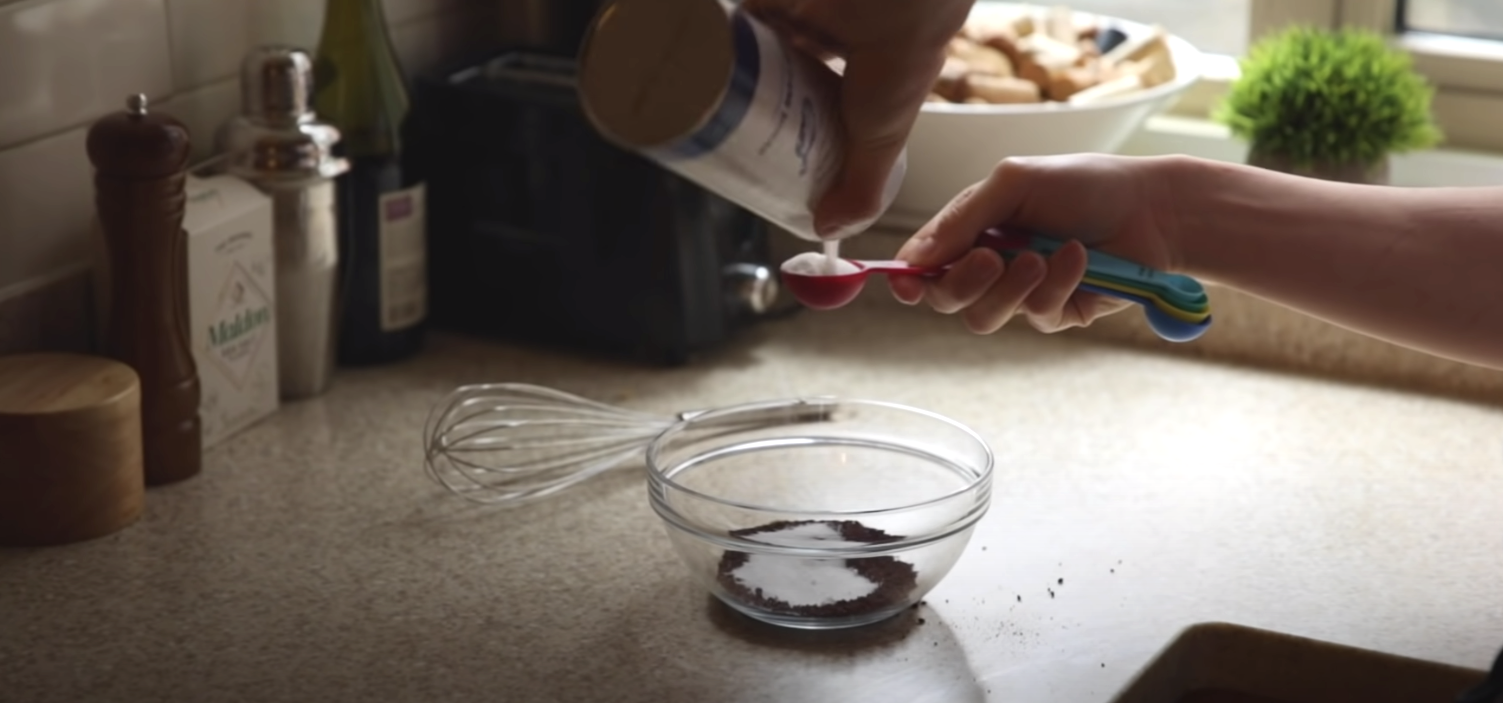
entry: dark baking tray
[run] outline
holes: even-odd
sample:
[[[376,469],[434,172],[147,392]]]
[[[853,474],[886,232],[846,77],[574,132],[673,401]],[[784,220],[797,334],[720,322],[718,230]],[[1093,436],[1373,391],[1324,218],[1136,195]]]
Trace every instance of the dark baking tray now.
[[[1227,623],[1199,623],[1184,630],[1144,668],[1110,703],[1451,703],[1460,694],[1479,684],[1487,676],[1483,671],[1390,654],[1288,634]]]

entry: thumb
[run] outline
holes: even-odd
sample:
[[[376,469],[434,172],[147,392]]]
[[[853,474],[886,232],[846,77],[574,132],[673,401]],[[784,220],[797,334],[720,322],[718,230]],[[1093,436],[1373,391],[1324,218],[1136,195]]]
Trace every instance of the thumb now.
[[[916,47],[910,49],[874,48],[853,51],[846,58],[846,67],[841,83],[841,111],[845,133],[845,152],[838,178],[815,206],[815,230],[822,238],[834,238],[851,234],[845,230],[878,216],[883,206],[883,194],[892,170],[902,153],[913,125],[928,93],[930,84],[944,62],[942,51]]]
[[[959,258],[972,248],[978,235],[989,228],[1012,220],[1028,194],[1028,170],[1024,160],[1013,158],[1000,162],[986,179],[963,190],[911,237],[900,249],[895,258],[916,266],[937,266],[949,263]]]
[[[848,140],[846,155],[838,178],[820,199],[814,211],[815,232],[823,239],[835,239],[854,234],[853,227],[879,216],[883,205],[883,197],[889,177],[905,145],[903,141],[880,143],[857,143],[853,140]]]

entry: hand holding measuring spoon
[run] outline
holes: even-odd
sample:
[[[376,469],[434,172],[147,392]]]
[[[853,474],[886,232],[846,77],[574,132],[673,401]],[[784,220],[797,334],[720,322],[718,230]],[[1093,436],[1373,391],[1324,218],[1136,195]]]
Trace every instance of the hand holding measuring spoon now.
[[[1087,269],[1078,289],[1133,302],[1142,306],[1150,326],[1162,339],[1186,343],[1202,336],[1211,324],[1209,301],[1203,286],[1193,278],[1160,271],[1089,249]],[[848,304],[860,293],[868,276],[874,273],[936,276],[947,270],[949,266],[915,267],[900,261],[866,261],[841,259],[831,271],[823,255],[810,253],[789,259],[780,267],[784,284],[802,304],[812,309],[831,310]],[[1048,256],[1063,245],[1060,241],[1014,228],[991,228],[978,235],[974,246],[991,248],[1007,259],[1027,249]]]

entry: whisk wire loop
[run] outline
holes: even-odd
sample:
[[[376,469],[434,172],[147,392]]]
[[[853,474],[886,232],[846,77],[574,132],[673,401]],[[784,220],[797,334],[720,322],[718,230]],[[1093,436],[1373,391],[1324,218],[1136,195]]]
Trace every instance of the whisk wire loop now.
[[[674,422],[673,418],[620,408],[558,390],[529,384],[492,383],[460,386],[431,410],[424,424],[425,468],[430,477],[452,492],[475,502],[519,504],[542,498],[611,469],[638,455],[650,438]]]
[[[517,505],[548,496],[644,455],[643,451],[653,438],[679,420],[703,416],[704,410],[665,416],[620,408],[555,389],[521,383],[490,383],[460,386],[432,408],[424,424],[424,464],[427,475],[452,493],[479,503]],[[767,403],[759,412],[735,415],[721,422],[709,417],[705,424],[716,426],[724,422],[726,432],[738,427],[784,424],[829,418],[831,407],[807,401]]]

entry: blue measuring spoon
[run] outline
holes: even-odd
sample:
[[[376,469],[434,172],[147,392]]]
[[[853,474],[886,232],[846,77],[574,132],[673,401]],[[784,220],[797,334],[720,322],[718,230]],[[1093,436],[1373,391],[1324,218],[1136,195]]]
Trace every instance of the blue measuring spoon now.
[[[1207,316],[1203,321],[1196,323],[1179,319],[1162,310],[1150,300],[1139,296],[1082,282],[1077,289],[1140,304],[1144,311],[1145,317],[1151,329],[1161,338],[1173,342],[1185,342],[1192,341],[1202,336],[1211,326],[1212,316]]]

